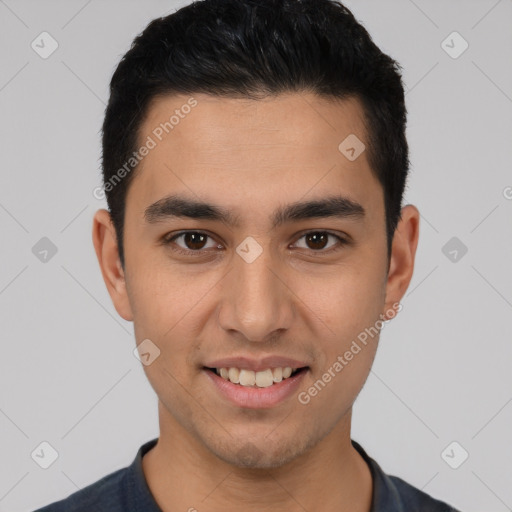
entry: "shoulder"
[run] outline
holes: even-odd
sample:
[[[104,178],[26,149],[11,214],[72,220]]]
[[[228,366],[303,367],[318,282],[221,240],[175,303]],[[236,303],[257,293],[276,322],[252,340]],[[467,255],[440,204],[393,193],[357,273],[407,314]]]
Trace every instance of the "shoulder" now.
[[[157,444],[157,437],[147,442],[140,447],[131,465],[115,471],[61,500],[50,504],[33,512],[36,512],[130,512],[137,512],[141,510],[148,512],[161,512],[150,491],[144,476],[142,465],[142,457]]]
[[[361,445],[352,440],[353,445],[368,465],[372,474],[373,484],[373,495],[371,512],[460,512],[448,504],[433,497],[396,476],[386,474],[375,460],[368,455]]]
[[[396,491],[397,497],[401,504],[404,511],[433,512],[459,512],[454,508],[446,503],[436,499],[419,489],[415,487],[398,477],[390,475],[385,475],[389,481],[390,487]]]
[[[35,511],[36,512],[88,512],[92,510],[102,510],[114,512],[122,509],[123,489],[123,481],[129,468],[123,468],[108,475],[61,500],[48,505]]]

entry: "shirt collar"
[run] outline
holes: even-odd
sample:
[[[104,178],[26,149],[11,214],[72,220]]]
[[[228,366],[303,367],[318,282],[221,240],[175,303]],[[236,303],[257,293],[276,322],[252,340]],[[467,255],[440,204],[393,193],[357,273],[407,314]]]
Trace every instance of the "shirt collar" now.
[[[352,439],[352,444],[368,465],[370,469],[372,478],[372,499],[370,512],[384,512],[390,510],[397,512],[405,512],[399,492],[389,476],[385,474],[377,462],[369,456],[359,443]]]

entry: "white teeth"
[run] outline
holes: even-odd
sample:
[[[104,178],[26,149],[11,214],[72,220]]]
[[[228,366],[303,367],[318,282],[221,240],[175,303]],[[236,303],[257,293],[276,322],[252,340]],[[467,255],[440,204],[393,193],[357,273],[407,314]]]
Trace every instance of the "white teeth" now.
[[[229,368],[228,374],[229,380],[233,383],[237,384],[241,381],[239,379],[240,371],[240,370],[236,368]]]
[[[271,369],[268,369],[264,371],[256,372],[255,377],[255,382],[258,387],[268,387],[272,385],[273,383],[273,374]]]
[[[283,378],[289,378],[292,372],[292,368],[290,367],[285,367],[283,370]]]
[[[256,387],[263,388],[272,386],[274,383],[278,383],[285,379],[289,378],[291,375],[297,368],[285,367],[280,367],[256,372],[249,370],[232,367],[230,368],[215,368],[216,373],[224,379],[229,381],[235,384],[239,384],[246,387]]]
[[[253,386],[256,382],[256,376],[254,371],[242,369],[241,371],[240,369],[239,380],[241,385],[246,386]]]

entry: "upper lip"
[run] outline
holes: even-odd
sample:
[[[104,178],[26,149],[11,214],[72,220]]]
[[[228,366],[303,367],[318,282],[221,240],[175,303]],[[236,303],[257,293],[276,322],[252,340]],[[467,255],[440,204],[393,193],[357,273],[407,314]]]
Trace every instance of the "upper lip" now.
[[[227,368],[234,367],[240,369],[252,370],[253,372],[263,371],[270,368],[288,367],[295,368],[300,368],[308,366],[306,362],[297,360],[282,356],[273,355],[258,359],[253,359],[246,357],[232,357],[214,360],[205,364],[204,366],[210,368]]]

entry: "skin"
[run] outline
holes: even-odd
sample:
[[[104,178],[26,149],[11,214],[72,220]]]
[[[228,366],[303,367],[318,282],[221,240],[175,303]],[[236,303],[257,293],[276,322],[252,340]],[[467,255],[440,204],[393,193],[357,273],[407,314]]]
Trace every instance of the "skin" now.
[[[151,491],[162,510],[226,511],[241,503],[246,511],[288,510],[370,512],[373,484],[368,466],[351,444],[350,433],[352,406],[368,376],[378,346],[377,335],[306,406],[298,402],[296,393],[278,406],[262,410],[231,406],[212,386],[201,367],[208,361],[233,355],[257,358],[274,354],[292,357],[310,365],[299,391],[308,390],[366,328],[372,326],[404,296],[412,277],[419,232],[419,211],[412,205],[405,206],[394,238],[388,273],[383,189],[370,170],[365,152],[350,162],[337,147],[352,132],[363,142],[367,140],[360,103],[352,98],[337,102],[308,93],[291,93],[261,100],[245,100],[194,94],[198,104],[140,163],[127,194],[124,232],[125,268],[121,267],[114,229],[107,210],[97,210],[93,224],[93,240],[102,274],[116,310],[126,321],[133,321],[137,344],[148,337],[162,352],[144,371],[159,399],[160,441],[143,459],[143,469]],[[277,207],[298,201],[324,198],[336,192],[360,203],[367,210],[364,220],[327,218],[300,220],[271,230],[270,218]],[[218,221],[174,218],[150,225],[144,220],[144,208],[173,192],[222,206],[239,217],[240,226],[231,228]],[[139,133],[141,142],[188,100],[189,96],[164,96],[153,102]],[[204,251],[200,257],[182,256],[160,242],[164,236],[184,230],[200,230],[211,236],[201,245],[175,239],[174,248]],[[263,253],[249,265],[234,250],[249,235],[261,245]],[[322,246],[308,241],[305,231],[327,231],[353,240],[343,247],[332,237]],[[240,450],[250,455],[242,460]]]

